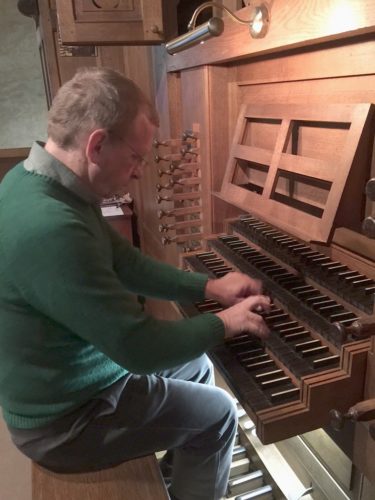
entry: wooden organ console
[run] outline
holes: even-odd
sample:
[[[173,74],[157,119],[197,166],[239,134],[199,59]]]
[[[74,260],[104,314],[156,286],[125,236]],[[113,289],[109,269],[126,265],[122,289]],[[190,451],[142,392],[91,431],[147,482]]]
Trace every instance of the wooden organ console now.
[[[272,443],[328,425],[332,420],[337,429],[348,416],[348,409],[364,399],[367,359],[372,350],[371,337],[375,332],[374,299],[375,293],[374,246],[372,241],[357,233],[363,221],[360,201],[369,175],[368,137],[374,107],[368,104],[334,105],[321,106],[287,105],[258,106],[249,104],[241,108],[221,190],[215,196],[241,209],[245,213],[226,222],[226,234],[211,235],[203,241],[201,248],[183,255],[183,268],[218,278],[233,270],[238,270],[263,281],[265,292],[273,298],[272,310],[263,316],[272,333],[264,342],[249,334],[242,334],[213,349],[210,354],[220,372],[255,425],[258,436],[263,443]],[[206,300],[195,304],[179,304],[181,311],[188,316],[220,311],[223,307],[217,302]],[[369,250],[361,256],[347,250],[342,240],[356,238],[365,240]],[[355,414],[370,417],[375,413],[375,404]],[[267,147],[257,145],[259,133]],[[184,228],[185,222],[175,222],[174,228]],[[175,213],[183,215],[185,208],[178,207]],[[347,229],[340,227],[344,219]]]
[[[266,443],[288,436],[296,436],[264,447],[264,457],[272,449],[285,456],[306,489],[299,489],[279,466],[266,467],[278,485],[284,482],[284,497],[265,492],[263,498],[350,499],[340,488],[350,495],[351,500],[373,500],[375,488],[375,427],[365,422],[355,425],[354,449],[347,455],[349,464],[333,470],[334,491],[327,484],[334,465],[344,458],[333,441],[327,441],[327,473],[322,480],[322,470],[315,467],[323,456],[321,443],[329,436],[322,430],[296,435],[333,421],[340,437],[353,431],[350,422],[371,417],[371,402],[363,409],[361,402],[375,399],[375,338],[367,338],[374,317],[373,306],[375,211],[375,155],[370,169],[374,127],[373,108],[363,103],[374,102],[374,57],[375,7],[373,1],[274,0],[266,3],[270,12],[269,30],[264,38],[250,39],[248,26],[240,26],[224,15],[224,34],[169,57],[163,46],[150,47],[170,38],[175,30],[176,4],[179,23],[184,9],[190,18],[194,2],[177,1],[107,2],[39,0],[38,21],[48,94],[54,95],[61,83],[70,78],[79,66],[109,66],[132,78],[156,102],[161,118],[160,137],[175,137],[155,143],[155,168],[149,168],[134,194],[142,251],[176,266],[183,251],[183,267],[221,276],[230,269],[239,269],[262,279],[275,304],[267,318],[273,334],[263,345],[249,337],[239,337],[211,353],[235,394],[253,420],[259,436]],[[162,319],[179,319],[183,314],[198,314],[221,307],[217,304],[181,304],[179,310],[164,302],[148,301],[149,311]],[[240,18],[249,19],[255,1],[219,0],[222,4],[238,12]],[[367,497],[362,484],[363,474],[372,481],[371,490]],[[291,460],[298,444],[303,470]],[[319,496],[309,497],[309,484]],[[228,146],[233,141],[227,166]],[[305,451],[310,443],[314,452]]]

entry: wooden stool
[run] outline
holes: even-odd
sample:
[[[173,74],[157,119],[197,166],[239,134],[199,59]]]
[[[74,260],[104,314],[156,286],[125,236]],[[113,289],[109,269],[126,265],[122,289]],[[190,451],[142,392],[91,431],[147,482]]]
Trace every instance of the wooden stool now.
[[[119,466],[95,472],[75,474],[60,474],[49,471],[34,463],[32,465],[32,500],[168,500],[169,497],[163,481],[157,461],[154,455],[150,455],[125,462]]]

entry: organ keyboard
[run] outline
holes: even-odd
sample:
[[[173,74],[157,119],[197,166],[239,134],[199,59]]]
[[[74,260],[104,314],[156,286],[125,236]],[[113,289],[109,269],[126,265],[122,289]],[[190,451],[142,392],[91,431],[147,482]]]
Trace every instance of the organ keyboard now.
[[[370,346],[369,339],[356,339],[351,334],[344,335],[338,325],[349,325],[363,316],[373,307],[373,289],[374,281],[287,235],[253,217],[245,216],[230,225],[231,234],[208,240],[208,250],[185,257],[185,263],[192,270],[202,272],[212,277],[220,277],[233,270],[239,270],[263,281],[266,293],[272,296],[273,304],[270,312],[263,316],[271,331],[270,336],[263,342],[248,334],[238,336],[212,350],[211,355],[239,400],[256,424],[258,435],[264,443],[273,442],[326,425],[329,419],[329,411],[334,408],[344,410],[358,401],[362,395],[365,372],[365,359]],[[190,316],[198,313],[219,312],[223,307],[210,299],[191,305],[182,305],[183,312]],[[259,245],[261,239],[277,238],[272,244],[279,248],[278,258],[273,257],[265,248]],[[331,292],[337,283],[337,294]],[[281,259],[282,253],[291,258]],[[294,259],[299,265],[292,266]]]

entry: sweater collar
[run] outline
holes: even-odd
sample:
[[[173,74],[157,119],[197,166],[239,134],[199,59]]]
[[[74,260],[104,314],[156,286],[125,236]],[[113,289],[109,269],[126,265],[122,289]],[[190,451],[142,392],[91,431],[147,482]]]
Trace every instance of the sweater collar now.
[[[28,157],[24,162],[24,167],[27,171],[48,177],[53,179],[78,196],[88,203],[93,204],[97,204],[101,201],[99,197],[88,189],[77,175],[65,165],[45,150],[43,142],[35,141],[32,146]]]

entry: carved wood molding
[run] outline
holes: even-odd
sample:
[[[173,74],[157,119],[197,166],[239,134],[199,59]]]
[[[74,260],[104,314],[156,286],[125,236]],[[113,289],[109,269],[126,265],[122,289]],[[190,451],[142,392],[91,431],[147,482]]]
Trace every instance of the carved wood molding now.
[[[177,54],[168,56],[167,63],[167,71],[176,71],[186,68],[209,64],[214,64],[237,60],[243,58],[269,54],[287,49],[298,48],[335,40],[350,38],[359,35],[375,32],[375,3],[371,0],[353,0],[344,3],[340,0],[296,0],[289,2],[282,0],[274,0],[268,3],[270,14],[270,27],[266,36],[261,39],[254,39],[250,36],[248,27],[236,23],[224,16],[224,22],[225,26],[223,34]],[[236,12],[243,19],[249,19],[251,9],[246,7]]]

